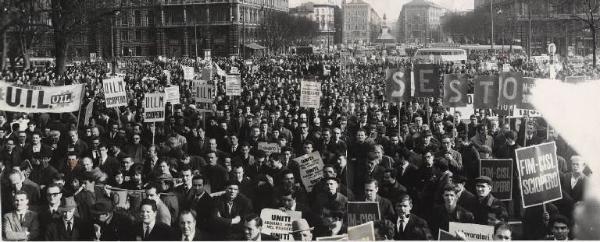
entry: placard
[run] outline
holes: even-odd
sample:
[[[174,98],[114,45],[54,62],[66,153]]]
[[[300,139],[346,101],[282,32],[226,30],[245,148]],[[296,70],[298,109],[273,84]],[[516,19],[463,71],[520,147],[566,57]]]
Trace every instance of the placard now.
[[[192,96],[196,102],[203,103],[213,103],[215,96],[215,94],[214,85],[208,83],[207,81],[203,80],[193,80],[191,83],[191,92]]]
[[[353,241],[375,241],[374,221],[371,221],[360,225],[348,227],[348,240]]]
[[[146,93],[144,101],[144,122],[163,122],[165,119],[165,93]]]
[[[229,96],[241,96],[242,91],[242,87],[241,76],[239,75],[227,75],[226,78],[226,95]]]
[[[321,83],[317,82],[309,81],[301,81],[301,86],[300,105],[301,107],[318,109],[320,107],[321,87]]]
[[[387,78],[386,79],[386,97],[388,101],[393,102],[398,102],[407,101],[410,97],[411,86],[410,77],[409,73],[403,70],[399,69],[388,69],[386,73]]]
[[[469,223],[465,223],[449,222],[449,234],[455,234],[460,231],[465,235],[467,240],[492,240],[494,231],[494,227],[492,226],[476,224]]]
[[[451,107],[466,107],[468,103],[468,95],[467,97],[468,85],[469,83],[464,74],[446,74],[444,77],[444,93],[443,100],[444,106]]]
[[[518,149],[515,151],[516,155],[518,173],[523,205],[524,208],[530,207],[557,200],[562,199],[562,192],[560,184],[560,173],[558,167],[558,161],[556,153],[556,146],[555,142],[551,142]]]
[[[432,64],[415,64],[414,67],[414,84],[416,88],[415,91],[415,97],[440,97],[440,80],[439,69],[436,65]]]
[[[193,80],[194,78],[195,73],[194,71],[194,67],[190,67],[188,66],[182,65],[183,73],[184,80]]]
[[[79,84],[63,86],[18,86],[6,82],[0,81],[0,110],[13,112],[36,113],[61,113],[78,111],[82,105],[82,97],[84,89],[84,84]]]
[[[292,241],[293,239],[291,232],[292,232],[292,221],[298,220],[302,218],[302,213],[298,211],[284,211],[277,209],[265,208],[261,210],[260,217],[263,222],[261,233],[277,236],[280,240],[287,241]]]
[[[277,143],[259,142],[258,143],[258,150],[266,151],[264,152],[268,155],[270,155],[274,153],[280,153],[281,151],[281,146]]]
[[[347,207],[348,225],[353,226],[362,224],[366,223],[370,221],[376,221],[380,219],[379,203],[375,202],[348,202]]]
[[[301,156],[293,159],[299,166],[301,179],[304,185],[307,192],[311,192],[314,186],[321,180],[323,176],[323,172],[322,172],[324,165],[320,155],[318,151],[312,153]]]
[[[180,104],[180,99],[179,86],[171,86],[169,87],[164,87],[166,103],[167,102],[168,102],[172,104]]]
[[[494,197],[502,201],[508,201],[512,200],[512,191],[513,159],[480,159],[480,175],[490,177],[492,180],[492,193]]]
[[[499,84],[497,80],[498,76],[477,76],[474,80],[474,108],[481,109],[487,109],[491,108],[494,109],[498,107],[498,102]]]

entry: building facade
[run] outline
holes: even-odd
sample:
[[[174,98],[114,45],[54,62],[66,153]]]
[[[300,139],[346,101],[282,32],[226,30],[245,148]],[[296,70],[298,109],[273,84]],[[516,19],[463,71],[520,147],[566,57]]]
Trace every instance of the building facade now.
[[[443,42],[443,37],[440,18],[445,14],[446,10],[442,7],[426,0],[414,0],[403,5],[403,6],[398,19],[398,25],[399,33],[398,40],[402,41],[405,43],[424,44],[438,42]]]
[[[317,23],[319,27],[319,35],[313,40],[313,44],[322,46],[323,47],[328,47],[341,42],[342,25],[341,16],[342,12],[340,7],[334,3],[319,3],[307,2],[297,7],[290,9],[290,14],[295,16],[308,18]]]
[[[343,33],[342,42],[345,44],[369,44],[375,40],[379,36],[382,23],[382,19],[374,9],[370,5],[370,4],[362,0],[352,0],[352,2],[347,2],[343,4]]]

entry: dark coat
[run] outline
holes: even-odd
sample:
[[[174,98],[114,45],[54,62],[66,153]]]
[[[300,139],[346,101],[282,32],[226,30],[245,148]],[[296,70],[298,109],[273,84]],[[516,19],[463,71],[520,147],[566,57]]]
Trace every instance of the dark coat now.
[[[142,241],[166,241],[173,240],[174,236],[174,232],[170,226],[158,221],[156,221],[156,222],[150,233],[147,238],[146,236],[144,239],[144,225],[141,223],[137,223],[135,226],[135,237],[137,238],[138,237],[142,239]]]
[[[113,216],[108,224],[103,224],[99,226],[101,226],[101,230],[100,241],[128,241],[135,240],[135,236],[134,231],[133,222],[130,218],[125,215],[117,213],[113,213]]]
[[[405,227],[404,231],[400,231],[398,221],[397,218],[394,222],[395,229],[394,240],[432,240],[433,238],[430,230],[426,221],[416,215],[410,214],[409,216],[409,220]]]
[[[451,214],[448,213],[446,209],[443,205],[438,205],[433,208],[432,216],[429,221],[430,227],[431,225],[431,230],[437,233],[438,229],[442,229],[448,232],[449,222],[473,223],[474,219],[474,215],[470,212],[463,208],[457,205],[455,211]]]
[[[82,220],[76,217],[73,218],[74,221],[72,225],[72,230],[71,234],[67,233],[66,228],[62,219],[53,220],[46,231],[44,236],[45,240],[52,241],[76,241],[93,240],[94,236],[94,227],[90,222]]]
[[[587,182],[587,178],[585,177],[580,178],[577,182],[572,188],[571,183],[571,177],[572,179],[574,173],[571,172],[564,174],[560,180],[563,193],[568,195],[575,201],[573,202],[581,201],[583,200],[583,196],[585,189],[586,184]]]
[[[244,196],[240,194],[233,200],[233,204],[230,213],[227,205],[228,199],[226,194],[220,196],[215,198],[213,211],[212,216],[214,223],[212,224],[214,228],[218,234],[216,239],[233,239],[239,237],[239,231],[241,231],[241,223],[236,225],[231,224],[232,219],[238,216],[243,217],[247,215],[253,211],[251,202]]]

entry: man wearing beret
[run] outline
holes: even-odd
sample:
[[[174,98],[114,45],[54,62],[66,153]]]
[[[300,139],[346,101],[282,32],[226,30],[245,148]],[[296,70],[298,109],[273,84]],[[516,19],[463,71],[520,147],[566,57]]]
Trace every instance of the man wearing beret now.
[[[475,223],[486,225],[488,224],[488,213],[490,213],[492,207],[497,206],[502,207],[500,208],[505,209],[502,203],[491,194],[492,188],[492,182],[491,178],[485,176],[481,176],[475,179],[476,194],[477,201],[472,208],[466,208],[473,213],[475,219]]]

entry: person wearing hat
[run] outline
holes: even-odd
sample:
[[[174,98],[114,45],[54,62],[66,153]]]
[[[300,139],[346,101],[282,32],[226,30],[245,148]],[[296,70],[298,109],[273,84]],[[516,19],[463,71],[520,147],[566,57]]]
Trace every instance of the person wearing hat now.
[[[296,220],[292,221],[292,235],[295,241],[312,241],[313,236],[312,232],[314,229],[314,227],[310,227],[306,219],[298,219],[300,220]]]
[[[490,177],[484,176],[480,176],[475,179],[475,182],[477,202],[470,208],[465,208],[474,214],[475,219],[475,223],[486,225],[488,224],[488,214],[493,206],[498,206],[503,209],[505,209],[503,204],[491,194],[492,188],[492,181]]]
[[[132,233],[133,229],[133,221],[127,216],[123,214],[114,212],[114,208],[111,202],[106,200],[98,201],[91,207],[90,212],[94,217],[93,232],[93,239],[103,241],[120,241],[135,240],[134,234]]]
[[[48,228],[45,232],[44,239],[50,241],[60,241],[83,240],[93,240],[93,225],[88,221],[74,216],[77,205],[73,197],[66,197],[62,205],[57,209],[61,214],[61,218],[52,221]]]
[[[457,204],[462,207],[465,208],[472,208],[477,201],[475,195],[465,188],[465,186],[467,179],[465,176],[459,175],[453,175],[452,178],[452,182],[457,192],[456,195],[458,199]]]
[[[89,212],[92,205],[96,202],[100,200],[110,200],[105,190],[95,185],[97,177],[92,173],[88,172],[84,172],[81,179],[83,187],[77,192],[76,190],[74,197],[76,201],[79,206],[79,210],[78,212],[81,218],[85,220],[90,220],[91,216]]]

